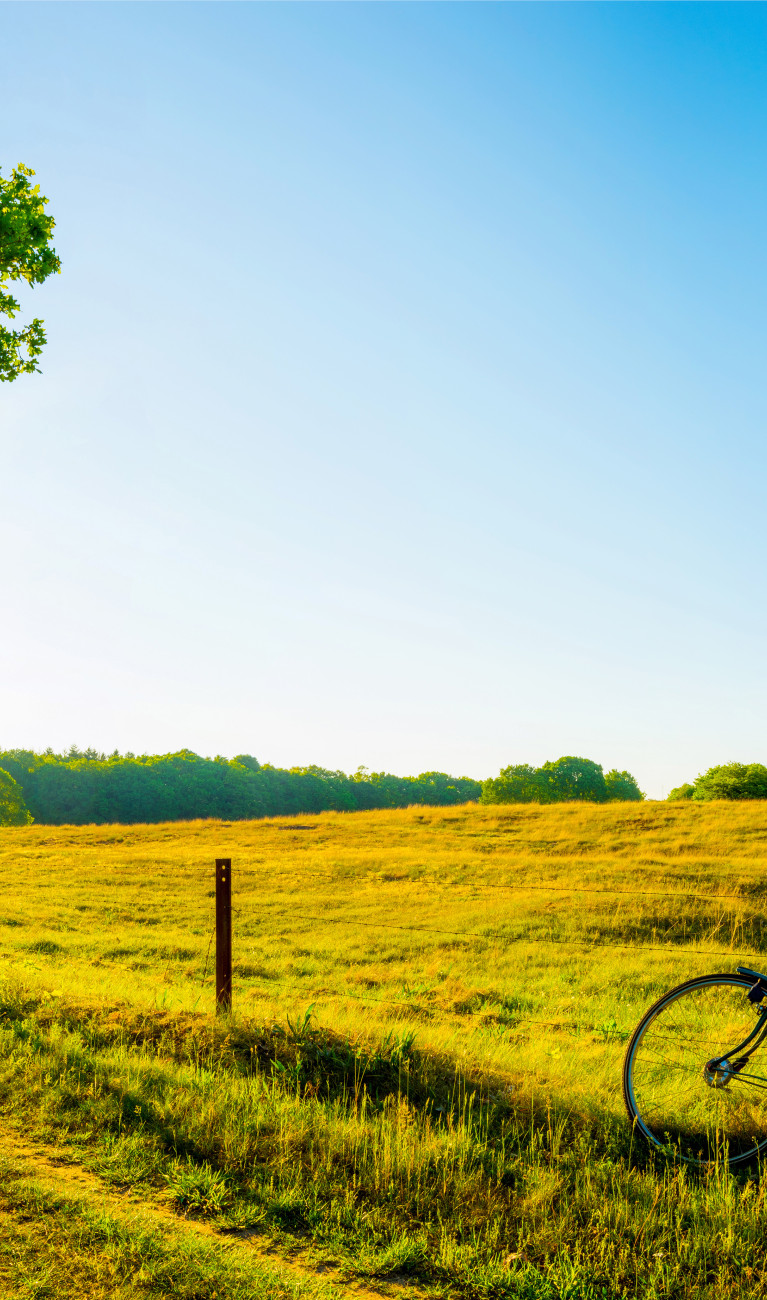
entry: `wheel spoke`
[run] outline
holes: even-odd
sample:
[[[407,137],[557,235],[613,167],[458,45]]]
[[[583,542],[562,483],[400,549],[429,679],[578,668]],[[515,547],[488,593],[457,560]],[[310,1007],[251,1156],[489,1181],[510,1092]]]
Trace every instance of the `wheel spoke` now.
[[[738,1071],[732,1077],[730,1083],[746,1081],[750,1086],[762,1089],[767,1089],[767,1080],[763,1076],[753,1075]]]

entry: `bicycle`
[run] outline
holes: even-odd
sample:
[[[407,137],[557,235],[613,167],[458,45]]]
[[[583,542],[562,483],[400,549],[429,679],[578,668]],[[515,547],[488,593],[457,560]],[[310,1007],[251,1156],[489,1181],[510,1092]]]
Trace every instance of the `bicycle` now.
[[[767,975],[739,966],[736,973],[712,974],[691,979],[666,993],[645,1012],[628,1044],[623,1069],[623,1097],[634,1129],[655,1147],[690,1164],[704,1165],[725,1161],[734,1166],[751,1160],[767,1150],[767,1057],[763,1063],[764,1075],[758,1074],[752,1059],[767,1039]]]

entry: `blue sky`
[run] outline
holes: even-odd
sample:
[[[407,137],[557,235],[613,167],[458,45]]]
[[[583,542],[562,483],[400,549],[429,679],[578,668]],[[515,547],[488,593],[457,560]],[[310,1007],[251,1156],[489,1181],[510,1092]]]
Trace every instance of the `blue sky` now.
[[[257,755],[262,761],[413,772],[434,768],[484,777],[503,765],[580,754],[633,772],[653,797],[722,760],[766,761],[765,554],[767,271],[767,9],[751,4],[5,4],[0,5],[0,167],[27,162],[49,198],[64,272],[23,298],[49,329],[42,374],[0,388],[0,529],[4,577],[0,744]]]

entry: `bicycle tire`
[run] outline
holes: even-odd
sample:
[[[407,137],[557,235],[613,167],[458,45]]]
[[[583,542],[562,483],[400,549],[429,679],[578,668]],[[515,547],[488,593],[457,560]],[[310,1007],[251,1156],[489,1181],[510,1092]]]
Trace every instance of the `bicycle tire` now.
[[[757,1073],[749,1057],[742,1067],[732,1052],[757,1025],[757,1008],[747,995],[754,982],[750,977],[728,972],[697,977],[669,990],[651,1006],[639,1022],[627,1046],[623,1069],[623,1098],[633,1127],[652,1145],[694,1166],[724,1161],[734,1166],[753,1159],[767,1150],[767,1077]],[[766,1071],[767,1051],[763,1052]]]

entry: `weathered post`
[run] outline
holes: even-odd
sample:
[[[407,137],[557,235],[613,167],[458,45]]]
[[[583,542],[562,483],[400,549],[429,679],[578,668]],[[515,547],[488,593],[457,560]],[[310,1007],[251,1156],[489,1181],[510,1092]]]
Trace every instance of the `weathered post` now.
[[[231,899],[231,859],[227,858],[216,859],[216,1009],[219,1014],[231,1010],[232,992]]]

